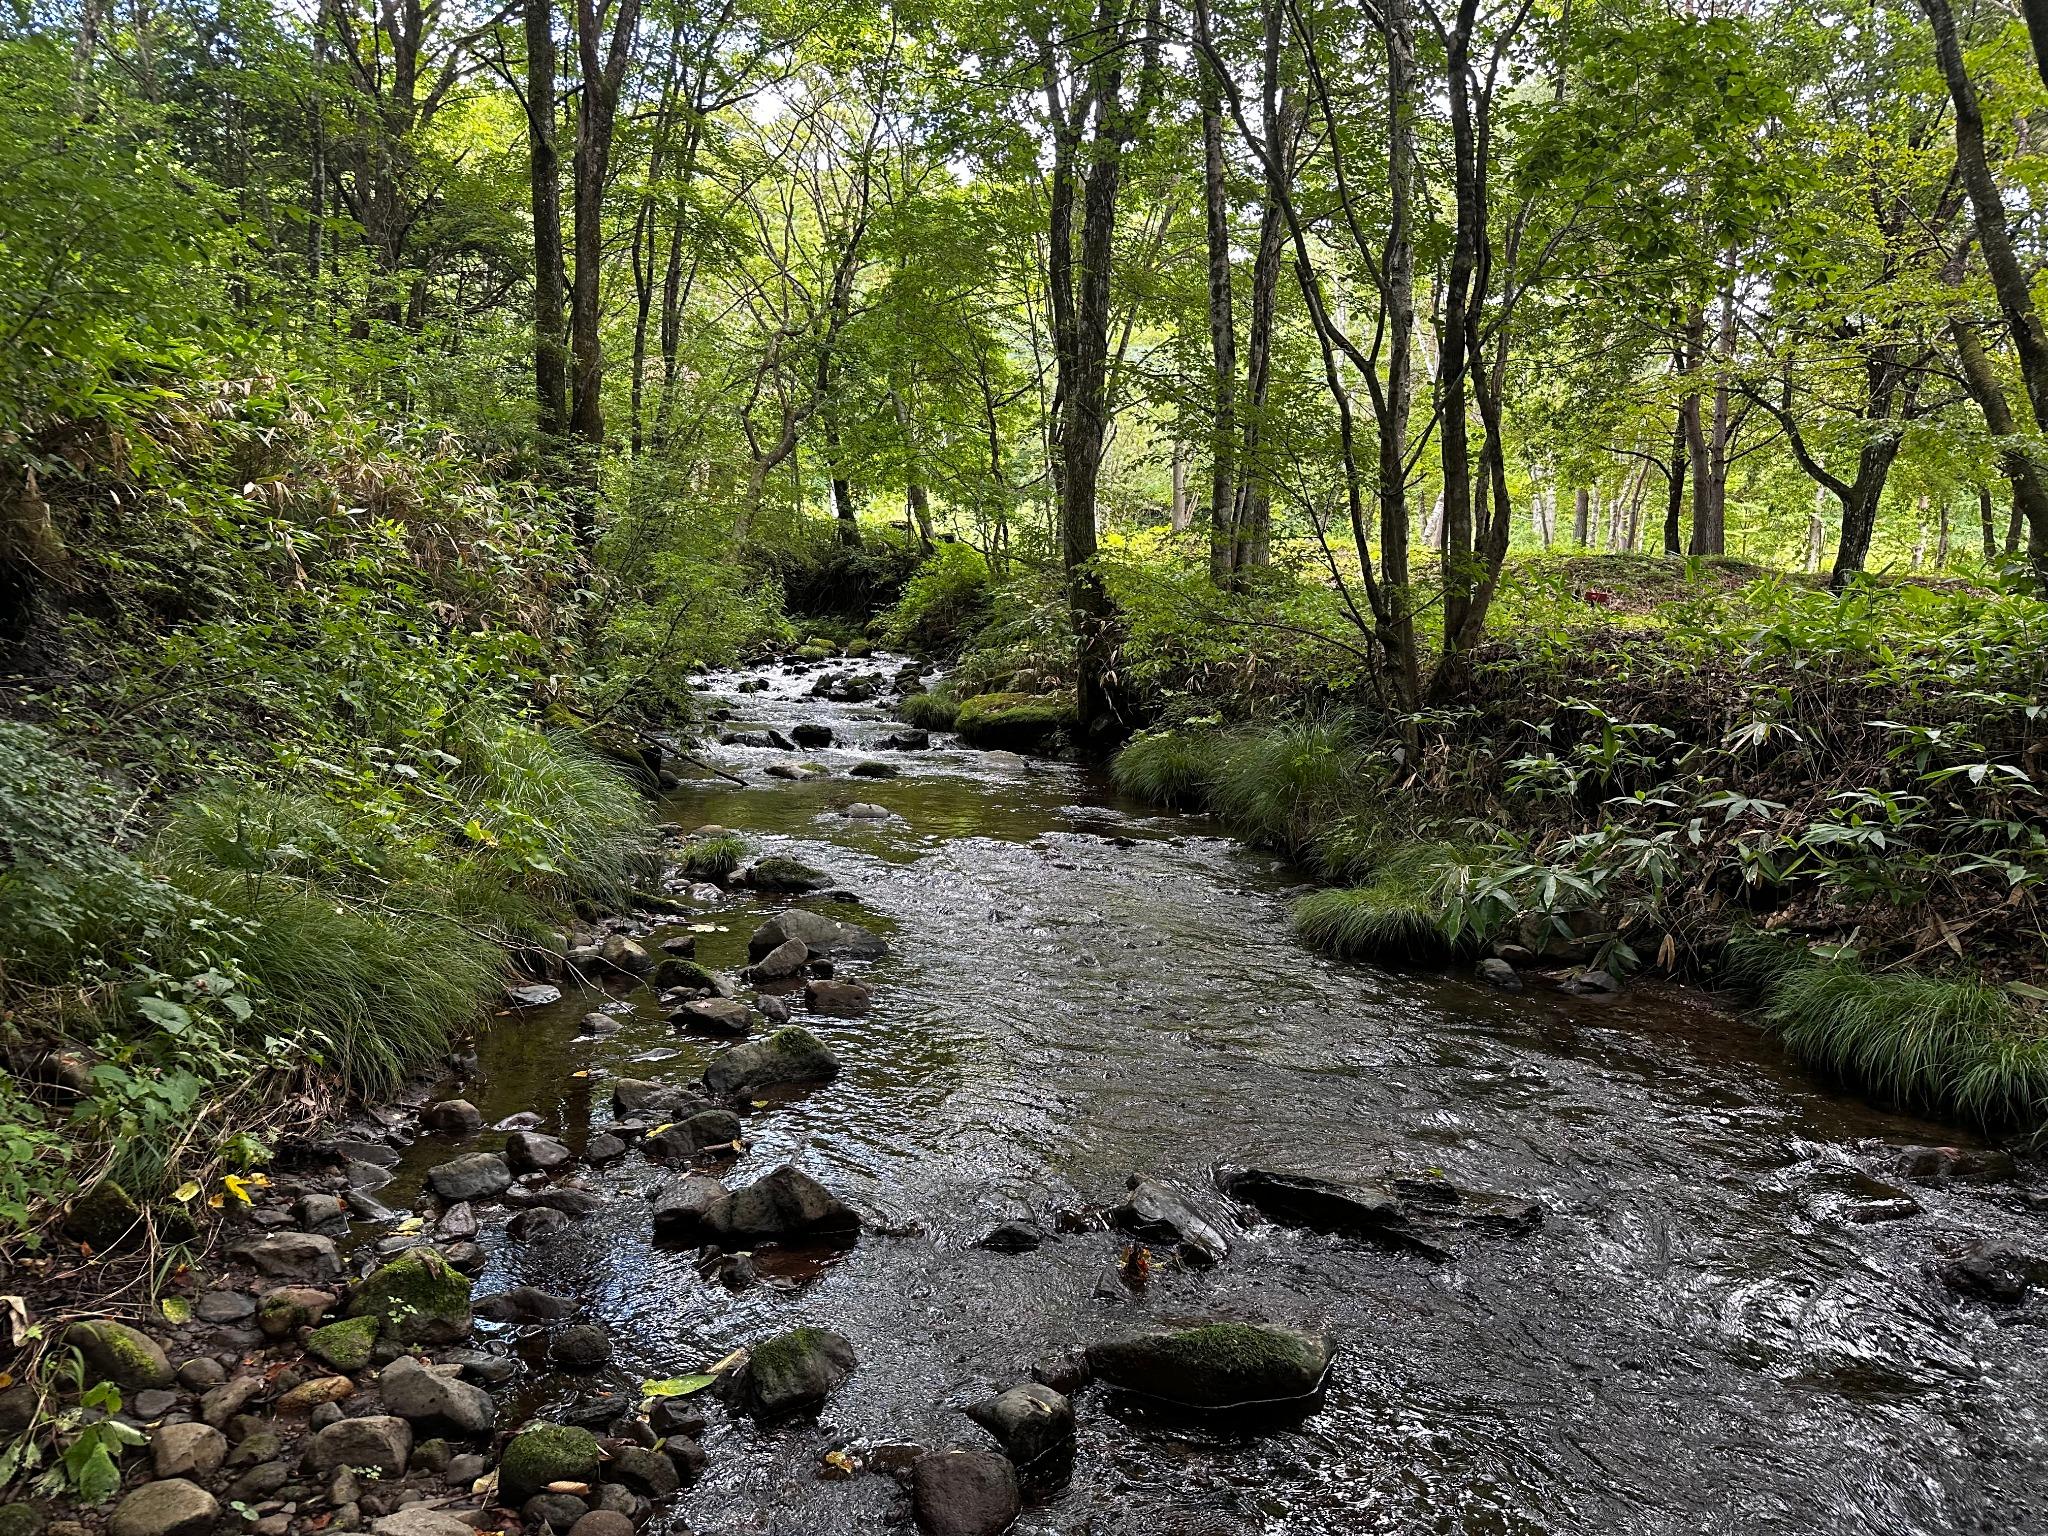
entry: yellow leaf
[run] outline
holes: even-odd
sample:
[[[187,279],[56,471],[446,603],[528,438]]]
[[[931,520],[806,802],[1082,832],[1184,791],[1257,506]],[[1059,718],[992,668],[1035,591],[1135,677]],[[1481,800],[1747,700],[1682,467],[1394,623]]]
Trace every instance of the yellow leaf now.
[[[253,1181],[240,1175],[228,1174],[222,1180],[225,1191],[243,1204],[248,1205],[253,1203],[248,1191]]]
[[[187,1203],[201,1193],[202,1186],[194,1181],[187,1181],[172,1193],[172,1198],[181,1203]]]
[[[209,1207],[217,1210],[222,1208],[224,1204],[224,1198],[220,1193],[216,1193],[208,1197],[208,1202]]]

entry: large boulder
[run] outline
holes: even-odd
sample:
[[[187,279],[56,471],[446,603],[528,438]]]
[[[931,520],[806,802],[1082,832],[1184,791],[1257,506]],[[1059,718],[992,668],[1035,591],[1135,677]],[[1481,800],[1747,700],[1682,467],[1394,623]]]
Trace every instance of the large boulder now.
[[[316,1433],[305,1452],[309,1468],[320,1477],[330,1477],[338,1468],[373,1468],[381,1478],[396,1479],[404,1475],[413,1445],[412,1429],[404,1418],[386,1414],[341,1419]]]
[[[759,1179],[726,1195],[702,1212],[702,1230],[709,1239],[728,1249],[744,1249],[762,1242],[789,1242],[848,1238],[859,1231],[859,1215],[819,1183],[787,1163]]]
[[[830,1395],[851,1376],[858,1360],[850,1341],[832,1330],[806,1326],[776,1336],[753,1348],[740,1383],[741,1400],[747,1411],[763,1423],[821,1407]]]
[[[333,1238],[317,1234],[289,1231],[272,1233],[263,1237],[235,1244],[230,1251],[231,1255],[270,1277],[286,1280],[319,1280],[336,1278],[343,1272],[340,1256]]]
[[[976,696],[961,702],[953,727],[969,746],[1027,752],[1042,750],[1075,724],[1075,706],[1071,695],[1036,695],[1001,693]]]
[[[1155,1330],[1097,1343],[1086,1351],[1095,1378],[1113,1387],[1178,1408],[1201,1411],[1275,1409],[1310,1400],[1318,1392],[1334,1351],[1323,1334],[1271,1324],[1221,1322],[1184,1328]]]
[[[208,1536],[220,1518],[220,1507],[212,1494],[185,1478],[173,1477],[150,1482],[128,1494],[115,1509],[107,1524],[108,1536]]]
[[[993,1436],[1013,1461],[1027,1467],[1072,1445],[1076,1426],[1070,1402],[1063,1394],[1036,1381],[1013,1387],[995,1397],[969,1406],[965,1411],[968,1417]]]
[[[346,1308],[349,1317],[376,1316],[384,1336],[404,1345],[447,1345],[466,1339],[472,1326],[471,1281],[433,1248],[423,1246],[406,1251],[374,1271],[357,1287]]]
[[[523,1428],[505,1447],[499,1469],[499,1496],[502,1503],[516,1506],[556,1481],[597,1482],[603,1451],[595,1435],[579,1427],[537,1420]]]
[[[1016,1469],[1006,1457],[983,1451],[949,1450],[921,1455],[912,1466],[912,1504],[917,1527],[928,1536],[995,1536],[1009,1527],[1021,1512],[1021,1495]]]
[[[740,1138],[742,1127],[736,1115],[724,1108],[702,1111],[681,1122],[662,1126],[646,1137],[646,1151],[657,1161],[686,1161],[716,1147],[729,1147]]]
[[[1172,1245],[1184,1261],[1200,1267],[1220,1263],[1229,1253],[1229,1243],[1222,1231],[1197,1208],[1187,1193],[1164,1181],[1134,1177],[1125,1200],[1110,1211],[1110,1219],[1119,1229],[1149,1241]]]
[[[169,1388],[175,1375],[162,1347],[154,1339],[127,1325],[104,1318],[73,1324],[65,1333],[65,1343],[78,1351],[84,1360],[89,1380],[111,1382],[126,1392]]]
[[[837,1076],[841,1066],[831,1051],[810,1032],[798,1026],[786,1026],[761,1039],[748,1041],[730,1048],[713,1057],[702,1075],[705,1088],[716,1097],[729,1100],[749,1097],[772,1090],[800,1087],[828,1082]]]
[[[793,906],[771,916],[749,937],[749,959],[757,962],[782,945],[793,940],[802,943],[813,958],[871,959],[886,952],[886,941],[879,935],[808,909]]]
[[[420,1430],[467,1439],[488,1434],[496,1424],[496,1404],[486,1391],[461,1379],[458,1366],[427,1367],[411,1356],[402,1356],[381,1371],[377,1382],[386,1408]]]
[[[736,999],[712,998],[686,1002],[669,1017],[671,1026],[698,1033],[729,1038],[742,1038],[750,1033],[756,1016],[753,1009]]]
[[[426,1180],[436,1195],[449,1202],[469,1201],[501,1195],[512,1183],[512,1172],[505,1159],[495,1153],[477,1152],[453,1159],[430,1170]]]
[[[833,884],[833,877],[793,858],[781,856],[770,856],[758,860],[735,875],[735,883],[765,893],[802,893],[825,889]]]
[[[654,1235],[657,1241],[693,1245],[709,1240],[703,1220],[711,1209],[729,1198],[730,1192],[722,1182],[707,1175],[691,1174],[662,1187],[652,1198],[651,1207]]]

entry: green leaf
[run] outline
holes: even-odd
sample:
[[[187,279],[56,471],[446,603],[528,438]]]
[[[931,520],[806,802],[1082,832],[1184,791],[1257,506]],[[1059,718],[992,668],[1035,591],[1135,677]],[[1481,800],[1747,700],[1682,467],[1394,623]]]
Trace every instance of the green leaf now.
[[[717,1382],[718,1376],[700,1373],[682,1377],[663,1380],[650,1379],[642,1381],[642,1394],[649,1398],[672,1398],[688,1396],[701,1391]]]

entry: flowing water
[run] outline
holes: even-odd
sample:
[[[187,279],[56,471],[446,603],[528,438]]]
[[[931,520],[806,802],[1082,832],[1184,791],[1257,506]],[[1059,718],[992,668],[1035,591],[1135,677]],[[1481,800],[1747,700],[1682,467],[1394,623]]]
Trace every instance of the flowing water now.
[[[1081,1396],[1078,1456],[1068,1485],[1027,1510],[1023,1532],[1853,1533],[2048,1532],[2048,1356],[2039,1327],[1947,1296],[1929,1262],[1975,1236],[2038,1231],[2023,1185],[1914,1187],[1920,1215],[1870,1224],[1854,1219],[1906,1144],[1954,1141],[1956,1132],[1876,1111],[1801,1072],[1749,1026],[1684,993],[1644,988],[1615,999],[1495,993],[1459,978],[1328,964],[1292,938],[1283,893],[1299,876],[1194,820],[1125,804],[1080,768],[957,748],[922,752],[715,750],[710,760],[746,783],[693,782],[667,808],[683,827],[716,822],[833,873],[892,942],[886,960],[849,968],[877,987],[865,1019],[803,1018],[846,1064],[835,1084],[752,1117],[732,1182],[792,1160],[861,1209],[868,1224],[857,1246],[815,1273],[734,1294],[650,1240],[644,1196],[668,1177],[637,1154],[589,1178],[620,1198],[584,1223],[524,1245],[491,1233],[483,1292],[521,1281],[580,1296],[617,1342],[616,1390],[675,1375],[803,1321],[848,1335],[861,1364],[818,1421],[764,1432],[712,1404],[708,1472],[667,1517],[698,1532],[865,1533],[907,1527],[907,1501],[891,1478],[820,1479],[825,1451],[866,1443],[987,1444],[959,1407],[1025,1378],[1033,1360],[1152,1319],[1226,1315],[1323,1326],[1342,1348],[1323,1408],[1296,1427],[1251,1437],[1119,1418],[1096,1393]],[[1469,1237],[1446,1264],[1235,1217],[1228,1259],[1210,1271],[1160,1270],[1140,1297],[1102,1283],[1123,1242],[1108,1231],[1065,1235],[1021,1256],[972,1246],[998,1220],[1112,1201],[1133,1172],[1164,1175],[1201,1190],[1218,1160],[1363,1172],[1440,1170],[1461,1183],[1539,1198],[1548,1218],[1529,1238]],[[674,1032],[644,990],[615,996],[622,1032],[579,1038],[575,1023],[602,995],[499,1021],[481,1047],[486,1081],[464,1087],[490,1119],[531,1108],[576,1147],[609,1117],[607,1075],[692,1080],[716,1046]],[[824,723],[854,744],[892,730],[880,705],[831,705],[804,696],[819,673],[769,671],[765,694],[713,679],[742,724]],[[753,927],[781,901],[737,895],[701,914],[700,960],[737,970]],[[539,1376],[526,1404],[544,1411],[594,1390],[588,1382]],[[411,1152],[397,1196],[457,1144],[428,1137]],[[825,762],[832,776],[785,783],[766,767]],[[895,779],[848,778],[845,769],[876,756],[901,768]],[[882,824],[841,815],[856,800],[892,811]]]

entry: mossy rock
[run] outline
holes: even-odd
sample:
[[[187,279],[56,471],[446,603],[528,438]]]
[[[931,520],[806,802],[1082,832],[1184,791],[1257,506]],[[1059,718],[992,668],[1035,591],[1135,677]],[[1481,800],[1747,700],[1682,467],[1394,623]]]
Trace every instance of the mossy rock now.
[[[1022,752],[1039,751],[1076,724],[1076,710],[1072,699],[1062,695],[1000,693],[980,695],[961,702],[952,726],[966,742],[974,747]]]
[[[90,1382],[109,1381],[128,1392],[168,1388],[173,1382],[173,1371],[162,1347],[154,1340],[130,1326],[102,1318],[75,1324],[65,1334],[65,1343],[81,1352]]]
[[[802,893],[825,888],[831,884],[830,876],[795,859],[782,856],[770,856],[758,860],[741,875],[742,883],[755,890],[766,892]]]
[[[372,1314],[332,1322],[312,1331],[307,1341],[308,1352],[343,1373],[361,1371],[370,1363],[379,1334],[380,1319]]]
[[[807,662],[816,662],[831,659],[835,652],[831,647],[822,645],[806,645],[797,649],[793,655],[796,660]]]
[[[850,1377],[858,1362],[850,1341],[831,1330],[805,1325],[765,1341],[752,1349],[741,1385],[745,1406],[759,1421],[768,1422],[821,1407],[828,1397]]]
[[[864,658],[872,655],[876,649],[872,641],[862,638],[848,642],[844,649],[847,656],[851,658]]]
[[[40,1536],[46,1525],[44,1517],[40,1511],[28,1504],[16,1503],[0,1506],[0,1536]]]
[[[693,960],[682,957],[668,957],[659,963],[650,977],[650,985],[658,991],[680,988],[721,992],[723,988],[722,981],[714,972]]]
[[[1205,1412],[1268,1410],[1311,1399],[1318,1391],[1334,1351],[1324,1335],[1276,1325],[1223,1322],[1182,1329],[1154,1331],[1096,1344],[1088,1350],[1088,1362],[1097,1378],[1111,1386],[1182,1408]]]
[[[376,1317],[384,1335],[402,1344],[453,1344],[467,1337],[471,1328],[471,1280],[453,1268],[434,1248],[411,1249],[377,1269],[360,1284],[346,1307],[349,1317]]]
[[[555,1481],[596,1482],[603,1454],[597,1438],[586,1429],[538,1420],[520,1431],[506,1446],[499,1466],[499,1489],[501,1502],[514,1507]]]
[[[96,1252],[109,1251],[138,1239],[141,1234],[141,1210],[127,1190],[115,1180],[106,1179],[73,1201],[65,1214],[61,1227],[63,1235],[73,1243],[84,1243]]]

